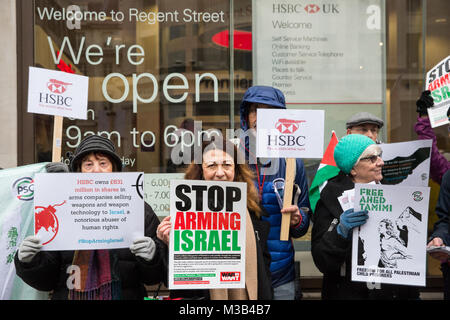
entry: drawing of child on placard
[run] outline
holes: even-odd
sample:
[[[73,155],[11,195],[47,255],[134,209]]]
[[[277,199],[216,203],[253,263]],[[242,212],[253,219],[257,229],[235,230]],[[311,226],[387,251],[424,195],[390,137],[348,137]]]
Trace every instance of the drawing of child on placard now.
[[[389,219],[382,219],[379,224],[378,230],[380,235],[380,259],[377,267],[388,268],[397,268],[397,260],[402,259],[410,259],[413,257],[411,255],[407,255],[406,252],[407,248],[405,242],[401,239],[397,233],[393,222]]]

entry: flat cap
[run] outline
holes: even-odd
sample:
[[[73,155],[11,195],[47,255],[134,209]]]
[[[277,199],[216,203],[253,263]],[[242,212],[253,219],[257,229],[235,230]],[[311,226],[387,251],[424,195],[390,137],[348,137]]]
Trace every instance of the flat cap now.
[[[380,129],[382,128],[384,124],[383,120],[370,113],[366,112],[360,112],[358,113],[353,115],[346,123],[346,129],[350,128],[354,126],[368,123],[377,125]]]

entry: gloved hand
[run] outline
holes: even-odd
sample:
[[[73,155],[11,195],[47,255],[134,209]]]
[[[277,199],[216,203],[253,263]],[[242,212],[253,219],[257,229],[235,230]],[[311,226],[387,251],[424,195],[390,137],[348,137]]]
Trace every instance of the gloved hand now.
[[[135,255],[140,257],[147,261],[151,261],[155,255],[156,247],[155,243],[153,239],[149,237],[144,237],[142,238],[136,239],[130,247],[130,251]]]
[[[40,239],[36,236],[27,236],[20,245],[18,251],[18,257],[19,261],[26,263],[28,263],[32,261],[36,254],[40,251],[43,246],[44,245],[40,244]]]
[[[434,101],[432,97],[431,96],[431,92],[428,90],[422,92],[420,97],[416,102],[417,109],[416,110],[419,114],[420,116],[429,114],[427,112],[427,110],[428,108],[433,106],[434,105]]]
[[[69,172],[69,169],[67,165],[61,162],[52,162],[45,165],[45,166],[47,173],[56,173]]]
[[[349,235],[350,230],[361,225],[365,224],[368,218],[368,210],[358,211],[354,212],[354,209],[349,209],[341,214],[339,223],[337,226],[337,232],[343,237],[347,239]]]

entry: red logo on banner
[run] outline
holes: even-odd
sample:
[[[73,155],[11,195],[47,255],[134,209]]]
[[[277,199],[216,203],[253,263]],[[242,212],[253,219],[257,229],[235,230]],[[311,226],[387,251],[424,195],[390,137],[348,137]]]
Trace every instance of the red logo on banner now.
[[[241,278],[240,275],[242,273],[238,272],[221,272],[220,275],[220,281],[223,282],[239,282]]]
[[[283,119],[279,119],[275,126],[278,130],[281,133],[286,134],[291,134],[295,132],[299,127],[301,122],[307,122],[304,120],[297,120]]]
[[[320,11],[320,7],[315,4],[309,4],[305,6],[305,11],[308,13],[318,13],[316,12]]]
[[[53,93],[60,94],[64,93],[67,89],[68,86],[72,84],[71,83],[67,83],[54,79],[50,79],[48,83],[47,81],[47,88]]]
[[[52,206],[50,204],[48,207],[36,206],[35,209],[35,234],[40,233],[43,238],[43,245],[47,244],[53,240],[57,234],[59,229],[59,224],[56,214],[55,216],[56,209],[54,207],[61,206],[67,202],[65,200],[63,203]]]

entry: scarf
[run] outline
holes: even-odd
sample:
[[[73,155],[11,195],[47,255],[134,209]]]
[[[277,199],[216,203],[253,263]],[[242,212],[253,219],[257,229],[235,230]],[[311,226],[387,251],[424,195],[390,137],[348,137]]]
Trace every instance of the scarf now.
[[[246,234],[245,265],[245,289],[210,289],[210,296],[211,300],[258,300],[258,290],[257,267],[257,251],[255,235],[253,225],[248,211],[247,209],[246,222]]]
[[[120,293],[121,285],[119,277],[117,256],[114,254],[110,254],[109,250],[79,250],[75,252],[72,264],[80,268],[80,288],[70,289],[68,299],[71,300],[116,300],[120,299]]]

